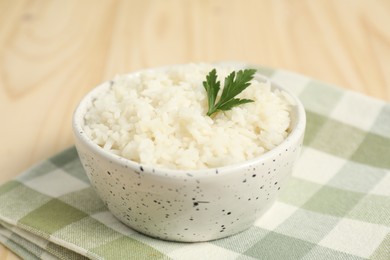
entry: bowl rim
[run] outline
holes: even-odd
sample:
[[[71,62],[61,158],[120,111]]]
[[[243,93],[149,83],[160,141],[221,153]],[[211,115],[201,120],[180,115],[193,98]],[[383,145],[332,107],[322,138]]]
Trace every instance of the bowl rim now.
[[[293,108],[296,112],[296,120],[295,125],[287,136],[279,145],[259,156],[245,161],[218,167],[190,170],[184,170],[167,168],[160,166],[155,166],[147,164],[143,164],[112,153],[106,150],[94,142],[87,136],[82,127],[85,113],[95,99],[103,92],[105,92],[111,87],[113,80],[105,81],[96,86],[83,96],[73,112],[72,123],[73,136],[95,153],[113,163],[119,164],[121,167],[133,169],[135,171],[141,171],[145,174],[157,175],[162,177],[187,178],[192,176],[201,177],[222,176],[236,171],[241,168],[245,168],[255,164],[263,163],[281,153],[286,151],[289,147],[291,142],[296,142],[303,137],[306,125],[306,113],[303,105],[296,95],[287,89],[258,72],[258,68],[255,77],[255,79],[269,81],[271,84],[271,88],[283,90],[295,103]],[[178,67],[186,66],[191,64],[179,64],[152,68],[142,69],[125,74],[120,76],[134,76],[138,74],[146,72],[161,71]],[[221,63],[205,63],[221,67],[228,66],[238,70],[255,67],[249,64],[234,62],[225,62]],[[194,63],[198,65],[203,63]]]

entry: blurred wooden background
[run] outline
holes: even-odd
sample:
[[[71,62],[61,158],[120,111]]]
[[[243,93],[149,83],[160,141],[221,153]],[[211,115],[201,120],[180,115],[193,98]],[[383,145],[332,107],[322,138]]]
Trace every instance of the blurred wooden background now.
[[[118,74],[138,69],[163,65],[203,61],[208,62],[232,60],[242,61],[295,71],[323,81],[360,92],[390,102],[390,0],[324,0],[320,1],[302,0],[199,0],[151,0],[145,1],[127,0],[65,0],[0,0],[0,117],[2,121],[0,129],[0,184],[19,174],[28,167],[73,144],[71,129],[71,118],[73,110],[82,96],[97,84]],[[15,255],[0,244],[0,259],[16,259]]]

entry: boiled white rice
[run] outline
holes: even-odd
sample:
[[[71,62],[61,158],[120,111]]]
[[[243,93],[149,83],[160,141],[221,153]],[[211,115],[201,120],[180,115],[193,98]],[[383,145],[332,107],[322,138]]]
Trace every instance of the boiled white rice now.
[[[134,76],[118,76],[109,90],[94,101],[85,116],[85,123],[84,130],[91,139],[106,150],[139,163],[166,168],[187,170],[219,167],[240,162],[257,157],[281,143],[289,133],[291,104],[285,93],[278,90],[271,91],[270,82],[262,83],[256,80],[252,80],[251,85],[237,97],[252,99],[256,102],[241,105],[225,112],[219,112],[211,118],[206,115],[208,106],[207,101],[207,94],[202,84],[206,76],[215,66],[207,64],[192,64],[173,68],[165,71],[142,72]],[[235,68],[216,67],[221,87],[225,77]]]

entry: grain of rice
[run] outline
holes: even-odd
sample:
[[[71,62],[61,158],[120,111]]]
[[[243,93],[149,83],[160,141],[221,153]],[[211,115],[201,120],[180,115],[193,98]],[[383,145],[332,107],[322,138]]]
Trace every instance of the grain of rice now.
[[[221,86],[225,77],[235,69],[224,66],[220,67],[207,64],[191,64],[180,67],[175,67],[162,71],[145,71],[137,74],[117,77],[108,91],[95,100],[85,115],[84,129],[86,133],[92,140],[105,149],[125,158],[144,164],[174,169],[189,170],[219,167],[229,165],[258,157],[281,143],[289,133],[290,119],[290,112],[292,104],[291,98],[284,92],[277,90],[271,90],[270,82],[261,82],[255,79],[251,81],[251,85],[240,94],[239,98],[253,99],[255,102],[242,105],[225,112],[219,112],[212,118],[206,115],[208,106],[207,101],[207,94],[202,84],[209,71],[216,67]]]

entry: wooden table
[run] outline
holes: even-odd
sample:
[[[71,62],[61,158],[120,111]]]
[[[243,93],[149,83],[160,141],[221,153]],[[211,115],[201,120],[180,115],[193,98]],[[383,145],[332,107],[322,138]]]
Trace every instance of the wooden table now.
[[[71,119],[73,110],[82,96],[97,84],[116,75],[143,68],[163,65],[203,61],[207,62],[233,60],[242,61],[291,70],[390,102],[390,1],[347,0],[299,1],[251,1],[231,0],[205,1],[175,0],[153,1],[110,1],[80,0],[54,1],[0,0],[0,117],[3,122],[0,128],[0,184],[18,175],[25,169],[73,144],[71,129]],[[0,244],[0,259],[16,259],[15,255]]]

